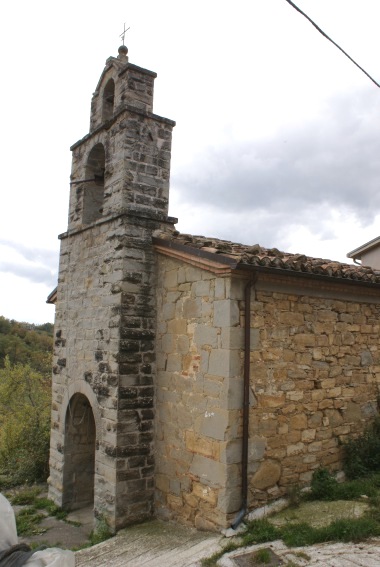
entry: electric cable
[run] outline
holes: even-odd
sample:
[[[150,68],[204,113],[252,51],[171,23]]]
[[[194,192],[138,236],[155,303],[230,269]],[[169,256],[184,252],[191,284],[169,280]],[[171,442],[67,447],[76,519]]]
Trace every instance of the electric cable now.
[[[289,4],[309,21],[324,37],[334,45],[356,66],[378,87],[380,88],[380,84],[368,73],[345,51],[334,41],[304,12],[290,0],[284,0]]]

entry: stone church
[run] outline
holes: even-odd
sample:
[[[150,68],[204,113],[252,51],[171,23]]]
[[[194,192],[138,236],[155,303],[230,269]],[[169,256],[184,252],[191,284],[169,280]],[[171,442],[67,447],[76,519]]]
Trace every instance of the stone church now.
[[[121,46],[117,57],[108,58],[92,99],[90,132],[73,145],[68,228],[60,237],[61,245],[58,288],[50,299],[56,302],[55,338],[49,495],[57,504],[70,509],[93,506],[95,517],[104,516],[113,530],[153,516],[214,530],[238,523],[245,513],[285,494],[291,485],[309,483],[314,469],[321,465],[333,470],[341,469],[341,443],[359,432],[377,412],[380,378],[380,273],[362,265],[352,265],[198,236],[179,234],[174,227],[175,219],[168,216],[171,145],[173,121],[153,114],[153,90],[156,74],[128,62],[127,47]]]

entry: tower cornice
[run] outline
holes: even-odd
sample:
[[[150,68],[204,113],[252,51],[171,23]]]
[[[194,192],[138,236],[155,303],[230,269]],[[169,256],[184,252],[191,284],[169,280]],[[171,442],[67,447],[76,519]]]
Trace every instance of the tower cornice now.
[[[149,118],[158,122],[174,127],[176,124],[176,122],[172,120],[143,110],[127,104],[113,116],[113,118],[103,123],[95,129],[87,134],[82,138],[73,144],[70,148],[71,152],[78,147],[85,142],[86,142],[103,130],[107,130],[111,128],[114,123],[124,114],[128,112],[134,114]]]

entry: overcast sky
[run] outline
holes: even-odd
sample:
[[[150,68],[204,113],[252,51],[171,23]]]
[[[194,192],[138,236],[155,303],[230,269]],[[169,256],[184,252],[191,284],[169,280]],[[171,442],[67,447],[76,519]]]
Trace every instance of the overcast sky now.
[[[130,62],[156,72],[154,113],[177,121],[173,137],[170,214],[179,218],[178,230],[187,232],[345,261],[346,253],[380,234],[380,90],[284,0],[193,0],[189,3],[172,0],[90,0],[66,0],[60,3],[46,0],[21,0],[1,3],[1,126],[2,198],[0,228],[0,315],[22,321],[41,323],[54,320],[54,307],[45,304],[47,295],[56,285],[59,248],[58,234],[66,231],[71,159],[70,146],[88,132],[91,97],[107,58],[117,53],[124,22],[131,27],[126,36]],[[380,82],[380,1],[374,0],[295,0],[297,4],[376,79]]]

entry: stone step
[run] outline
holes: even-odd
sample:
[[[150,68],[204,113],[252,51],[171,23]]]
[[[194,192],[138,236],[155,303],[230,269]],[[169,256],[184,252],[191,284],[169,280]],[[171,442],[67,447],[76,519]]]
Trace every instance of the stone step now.
[[[102,566],[113,567],[139,566],[150,567],[191,567],[196,565],[201,559],[209,556],[221,549],[221,543],[225,539],[219,534],[204,532],[200,532],[192,528],[155,520],[121,530],[115,537],[91,548],[85,549],[76,553],[76,566],[98,567]]]

